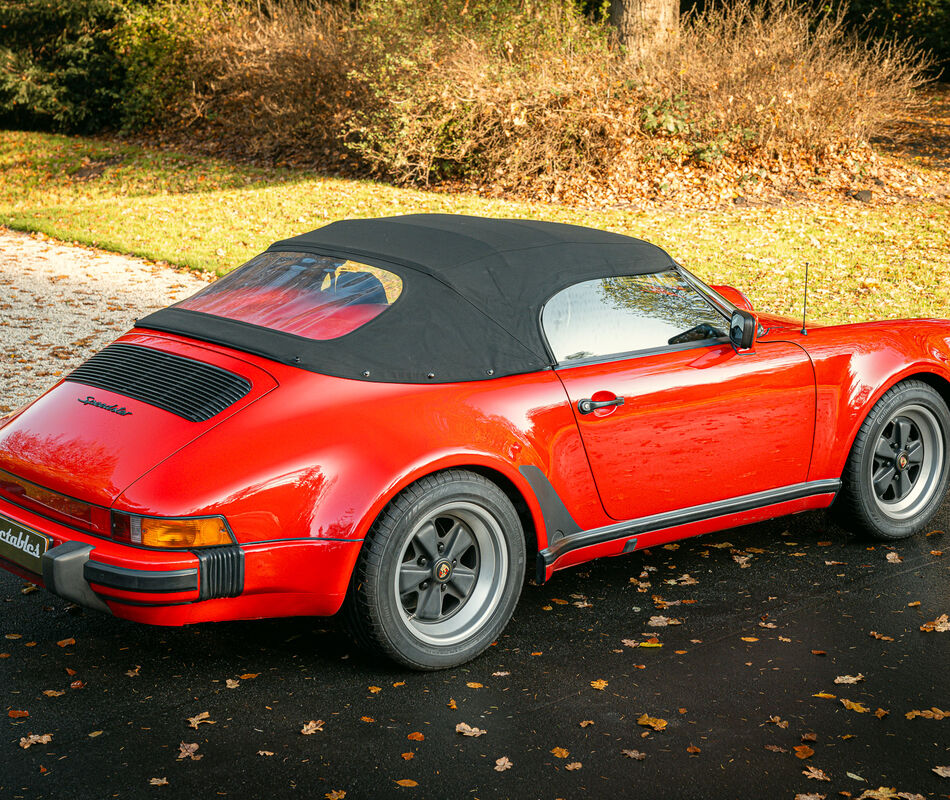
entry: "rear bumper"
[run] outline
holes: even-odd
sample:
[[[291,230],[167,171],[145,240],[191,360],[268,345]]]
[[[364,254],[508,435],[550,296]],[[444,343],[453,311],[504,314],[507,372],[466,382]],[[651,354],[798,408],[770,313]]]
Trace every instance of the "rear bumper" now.
[[[50,592],[84,607],[99,610],[125,619],[160,625],[181,625],[190,623],[303,615],[333,615],[342,603],[362,541],[310,539],[252,543],[190,550],[166,551],[132,546],[81,532],[0,500],[0,515],[47,538],[49,546],[35,570],[0,558],[0,567],[46,588]]]

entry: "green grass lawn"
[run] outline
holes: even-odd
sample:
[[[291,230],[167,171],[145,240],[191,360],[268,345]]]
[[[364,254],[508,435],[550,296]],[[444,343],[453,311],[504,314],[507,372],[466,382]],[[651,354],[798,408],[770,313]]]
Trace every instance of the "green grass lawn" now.
[[[816,323],[919,316],[950,316],[950,204],[863,205],[849,200],[838,204],[732,209],[712,212],[614,209],[601,210],[495,200],[464,194],[444,194],[278,169],[262,169],[183,154],[86,139],[19,132],[0,132],[0,225],[223,274],[275,241],[340,219],[422,212],[441,212],[552,220],[603,228],[647,239],[667,249],[677,260],[711,283],[728,283],[746,292],[758,309],[795,315],[800,313],[804,263],[810,261],[809,315]]]

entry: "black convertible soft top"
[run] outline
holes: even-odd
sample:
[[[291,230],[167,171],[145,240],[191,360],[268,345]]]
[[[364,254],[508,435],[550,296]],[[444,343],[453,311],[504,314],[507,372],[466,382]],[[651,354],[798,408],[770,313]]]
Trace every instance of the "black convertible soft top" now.
[[[572,284],[597,278],[658,272],[675,266],[669,255],[652,244],[623,235],[561,223],[434,214],[421,214],[384,218],[341,221],[273,244],[268,251],[305,252],[353,260],[395,272],[403,281],[403,291],[390,310],[343,337],[319,341],[195,311],[170,307],[138,320],[139,327],[175,333],[228,346],[324,374],[371,381],[424,383],[480,380],[546,369],[554,364],[540,330],[541,308],[552,295]]]

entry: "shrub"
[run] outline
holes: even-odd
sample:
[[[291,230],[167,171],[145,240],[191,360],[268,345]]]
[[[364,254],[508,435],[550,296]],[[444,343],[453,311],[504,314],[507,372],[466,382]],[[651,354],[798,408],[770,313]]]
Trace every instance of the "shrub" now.
[[[34,127],[67,131],[93,131],[115,120],[124,79],[124,71],[112,52],[111,41],[114,30],[125,18],[125,9],[119,0],[8,0],[0,6],[0,124],[21,127]]]

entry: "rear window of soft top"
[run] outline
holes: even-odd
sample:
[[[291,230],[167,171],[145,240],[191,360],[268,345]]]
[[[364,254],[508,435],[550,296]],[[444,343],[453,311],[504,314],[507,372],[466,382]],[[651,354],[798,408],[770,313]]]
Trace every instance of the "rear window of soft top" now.
[[[264,252],[174,307],[239,321],[315,340],[335,339],[353,331],[380,315],[400,296],[403,286],[401,278],[389,271],[354,261],[297,252]]]

